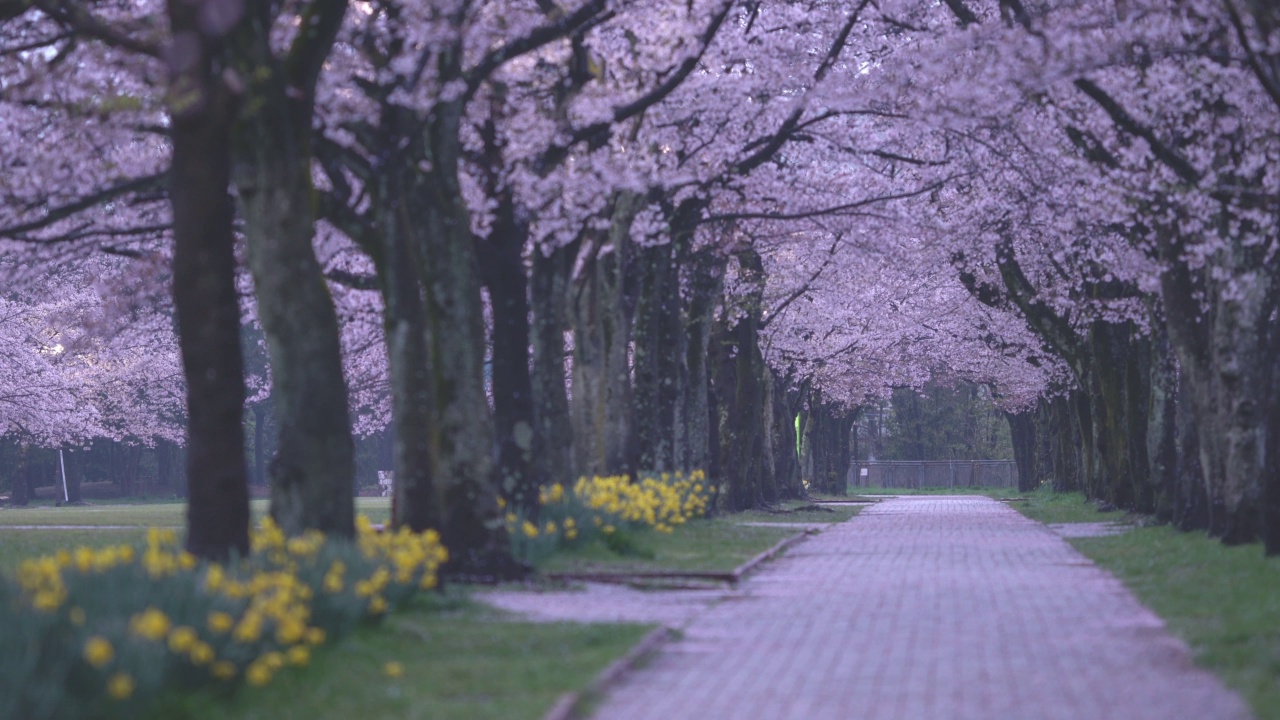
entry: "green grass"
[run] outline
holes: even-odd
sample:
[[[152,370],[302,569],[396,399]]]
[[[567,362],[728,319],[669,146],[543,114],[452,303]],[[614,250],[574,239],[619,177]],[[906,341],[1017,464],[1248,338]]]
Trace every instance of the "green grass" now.
[[[138,502],[134,503],[99,501],[84,505],[60,507],[45,505],[26,508],[7,508],[0,511],[0,527],[18,525],[114,525],[144,527],[182,527],[185,523],[185,503],[170,500],[165,502]],[[373,522],[385,522],[389,519],[390,498],[356,498],[356,511],[369,516]],[[265,515],[269,504],[266,499],[255,499],[249,503],[255,520]]]
[[[816,511],[809,510],[796,512],[774,513],[757,510],[733,514],[726,517],[736,522],[774,522],[797,523],[836,523],[845,521],[856,515],[863,508],[859,506],[842,506]],[[812,504],[805,502],[788,502],[782,507],[789,510],[794,508]]]
[[[539,567],[543,572],[622,572],[681,571],[728,572],[796,531],[786,528],[739,526],[740,514],[716,518],[692,520],[676,528],[673,534],[645,531],[632,533],[628,536],[640,554],[619,555],[597,542],[555,553]]]
[[[1280,558],[1264,558],[1260,545],[1227,547],[1201,533],[1182,533],[1166,526],[1135,529],[1118,536],[1072,540],[1072,545],[1117,576],[1178,635],[1192,647],[1197,664],[1214,672],[1247,700],[1260,720],[1280,720]]]
[[[23,559],[52,554],[61,549],[69,550],[82,545],[97,547],[114,544],[141,542],[145,536],[145,531],[141,529],[120,530],[108,529],[84,530],[23,530],[5,529],[0,525],[0,574],[9,574],[15,571]]]
[[[1095,505],[1086,501],[1082,493],[1055,493],[1048,487],[1020,496],[1015,493],[1011,496],[1028,498],[1025,502],[1010,503],[1010,505],[1032,519],[1048,524],[1120,521],[1126,514],[1122,511],[1099,512]]]
[[[203,693],[169,696],[149,714],[150,720],[344,720],[348,718],[467,719],[541,718],[562,693],[584,689],[606,665],[622,655],[648,631],[648,626],[559,623],[540,624],[520,622],[473,604],[446,611],[424,605],[390,616],[382,626],[366,628],[317,653],[308,667],[285,670],[264,688],[244,688],[230,699]],[[387,661],[401,662],[405,673],[399,678],[388,677],[384,669]]]

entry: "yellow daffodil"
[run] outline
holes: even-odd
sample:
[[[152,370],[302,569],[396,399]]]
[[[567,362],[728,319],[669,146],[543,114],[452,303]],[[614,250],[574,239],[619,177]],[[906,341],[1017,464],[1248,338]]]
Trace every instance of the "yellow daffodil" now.
[[[135,687],[135,681],[128,673],[116,673],[108,679],[106,687],[107,692],[110,697],[117,700],[124,700],[129,698],[133,694]]]
[[[101,668],[111,662],[115,655],[113,646],[105,637],[95,635],[86,640],[83,650],[83,656],[88,663],[96,668]]]

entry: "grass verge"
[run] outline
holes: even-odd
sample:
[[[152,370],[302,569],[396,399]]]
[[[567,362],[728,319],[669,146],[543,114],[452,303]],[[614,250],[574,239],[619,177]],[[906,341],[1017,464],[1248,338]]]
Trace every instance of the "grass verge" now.
[[[1083,494],[1078,492],[1066,493],[1056,493],[1047,487],[1025,495],[1017,496],[1027,498],[1024,502],[1010,504],[1029,518],[1048,524],[1095,522],[1112,522],[1122,520],[1126,514],[1122,511],[1100,512],[1096,506],[1086,501]]]
[[[60,507],[44,505],[21,508],[6,508],[0,511],[0,527],[30,525],[109,526],[113,525],[145,527],[182,527],[185,523],[185,503],[176,501],[127,503],[121,502],[95,501],[90,504]],[[385,522],[389,519],[390,498],[355,498],[356,512],[365,514],[375,523]],[[267,514],[269,503],[264,498],[250,501],[250,508],[255,521]]]
[[[559,551],[547,559],[539,570],[554,573],[599,572],[689,571],[728,572],[796,531],[786,528],[742,526],[740,514],[709,519],[692,520],[680,526],[671,534],[648,532],[631,533],[627,536],[628,554],[620,554],[597,542]]]
[[[381,626],[364,628],[316,655],[308,666],[283,672],[270,685],[260,688],[244,687],[231,698],[208,693],[174,694],[163,699],[148,716],[149,720],[334,720],[349,718],[495,719],[542,717],[562,693],[586,688],[597,673],[635,644],[648,630],[649,626],[518,622],[481,606],[453,599],[454,608],[440,609],[440,599],[429,599],[387,619]],[[388,672],[388,663],[398,663],[398,677]]]
[[[116,530],[112,529],[77,530],[61,530],[49,529],[27,530],[6,529],[0,524],[0,574],[11,574],[16,571],[21,562],[28,558],[53,554],[62,549],[71,550],[80,546],[98,548],[108,545],[141,542],[145,537],[145,529]]]
[[[1141,601],[1163,618],[1171,630],[1191,646],[1197,663],[1215,673],[1249,702],[1259,720],[1280,720],[1280,558],[1264,558],[1260,545],[1227,547],[1201,533],[1181,533],[1167,526],[1134,529],[1118,536],[1072,540],[1072,545],[1123,581]]]

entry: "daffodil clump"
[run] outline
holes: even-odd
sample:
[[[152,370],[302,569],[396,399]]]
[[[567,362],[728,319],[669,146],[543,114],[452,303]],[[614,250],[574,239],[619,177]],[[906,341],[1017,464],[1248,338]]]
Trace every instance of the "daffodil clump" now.
[[[520,512],[506,512],[506,523],[515,556],[533,563],[558,548],[585,543],[601,537],[607,538],[622,530],[649,529],[667,534],[691,519],[705,516],[716,488],[707,483],[704,471],[698,470],[691,473],[661,473],[633,481],[628,475],[583,477],[570,487],[557,483],[541,488],[536,521]]]
[[[174,531],[151,529],[143,546],[124,545],[95,549],[85,547],[23,562],[13,582],[0,578],[0,718],[74,718],[129,717],[166,687],[265,685],[284,667],[308,664],[313,648],[347,632],[358,623],[379,618],[420,589],[436,587],[438,567],[448,558],[436,532],[378,532],[361,516],[355,542],[331,541],[315,530],[289,538],[268,519],[252,534],[250,558],[226,565],[203,563],[181,549]]]

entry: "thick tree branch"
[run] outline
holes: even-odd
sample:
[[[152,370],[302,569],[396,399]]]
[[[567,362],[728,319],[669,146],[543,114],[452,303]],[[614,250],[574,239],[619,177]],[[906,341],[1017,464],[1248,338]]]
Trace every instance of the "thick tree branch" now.
[[[1191,185],[1197,185],[1203,176],[1188,161],[1156,136],[1153,130],[1137,121],[1113,98],[1101,88],[1087,78],[1080,78],[1074,81],[1074,85],[1099,105],[1111,118],[1118,127],[1127,133],[1141,138],[1146,141],[1156,159],[1172,170],[1184,181]]]
[[[126,194],[164,187],[167,180],[167,172],[131,179],[103,189],[72,202],[48,210],[43,218],[7,227],[0,227],[0,237],[16,238],[27,233],[42,229],[76,214]]]
[[[162,48],[158,45],[132,36],[127,32],[110,24],[93,14],[84,3],[61,0],[33,0],[31,4],[45,13],[56,22],[77,33],[100,41],[108,45],[158,59],[162,58]]]

